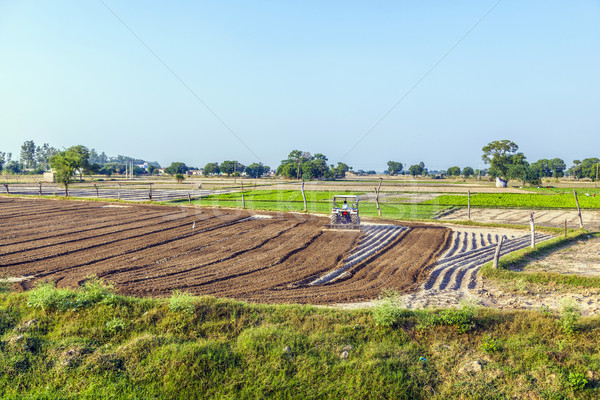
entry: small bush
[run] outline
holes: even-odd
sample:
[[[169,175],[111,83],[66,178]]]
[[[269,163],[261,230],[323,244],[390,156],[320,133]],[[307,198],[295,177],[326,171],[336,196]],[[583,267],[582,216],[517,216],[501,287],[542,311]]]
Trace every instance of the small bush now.
[[[570,387],[575,390],[580,390],[584,389],[588,382],[583,373],[571,372],[570,372],[568,376],[568,380],[569,384]]]
[[[563,300],[560,314],[561,316],[559,320],[557,321],[564,333],[571,334],[575,333],[578,328],[578,321],[580,316],[579,311],[579,306],[572,300]]]
[[[500,349],[498,341],[490,336],[491,335],[486,335],[482,340],[481,348],[484,352],[489,353],[489,354],[498,352]]]
[[[189,315],[193,314],[195,310],[196,302],[196,298],[191,294],[178,290],[174,290],[169,300],[169,309],[173,312],[182,312]]]
[[[396,325],[404,318],[411,315],[407,309],[402,309],[402,304],[399,293],[396,291],[390,290],[382,291],[379,304],[373,309],[372,314],[376,325],[386,327],[392,327]]]
[[[106,330],[109,334],[114,335],[115,335],[127,329],[127,328],[129,324],[124,320],[119,318],[115,318],[110,321],[109,321],[105,324]]]

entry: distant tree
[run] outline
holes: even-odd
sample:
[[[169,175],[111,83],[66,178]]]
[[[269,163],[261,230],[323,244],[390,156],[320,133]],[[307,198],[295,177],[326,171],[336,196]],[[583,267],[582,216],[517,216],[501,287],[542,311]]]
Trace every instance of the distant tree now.
[[[0,170],[1,172],[3,168],[6,161],[6,153],[0,151]]]
[[[177,182],[178,183],[182,183],[184,180],[185,179],[183,174],[175,174],[175,178]]]
[[[5,171],[11,174],[18,174],[22,172],[21,164],[16,161],[11,161],[7,163],[4,168]]]
[[[464,168],[462,172],[464,177],[467,178],[474,175],[475,173],[475,171],[470,167],[468,166]]]
[[[422,161],[421,163],[414,165],[412,165],[409,169],[409,173],[414,177],[421,175],[425,172],[424,164]]]
[[[246,167],[245,171],[248,176],[252,178],[259,178],[263,176],[264,174],[269,172],[270,168],[267,166],[265,166],[261,163],[253,163]]]
[[[460,176],[461,172],[460,168],[458,166],[454,166],[447,169],[447,175],[452,176]]]
[[[220,171],[219,164],[215,162],[216,163],[207,163],[204,168],[203,171],[203,175],[207,176],[220,174]]]
[[[44,143],[43,145],[36,148],[35,154],[38,166],[41,166],[43,170],[49,170],[49,161],[52,156],[59,151],[53,147],[51,147],[48,143]]]
[[[550,167],[552,171],[552,176],[556,178],[559,178],[564,176],[564,172],[566,169],[566,165],[564,161],[562,159],[558,158],[553,158],[555,159],[550,160]]]
[[[24,167],[25,168],[36,168],[36,159],[35,155],[36,147],[34,142],[31,140],[29,141],[25,141],[21,147],[20,160]]]
[[[518,146],[513,142],[508,140],[492,141],[482,148],[483,154],[482,159],[486,164],[490,164],[490,174],[494,177],[500,176],[506,178],[508,174],[508,171],[512,163],[512,157],[518,149]]]
[[[157,169],[153,164],[149,164],[148,167],[147,171],[149,175],[153,175],[155,170]]]
[[[286,160],[282,160],[279,166],[276,171],[276,174],[288,178],[293,178],[298,179],[303,176],[304,172],[302,168],[303,164],[310,161],[314,159],[309,152],[306,152],[298,150],[293,150],[288,154],[288,158]],[[325,156],[324,160],[321,157],[321,161],[324,161],[326,165],[327,158]],[[307,169],[312,170],[315,166],[307,167]],[[319,157],[323,155],[319,153]]]
[[[593,181],[597,180],[596,179],[596,165],[600,163],[600,159],[596,158],[587,158],[582,161],[581,166],[581,176],[589,178]]]
[[[346,173],[347,172],[351,169],[348,165],[344,164],[346,163],[338,162],[338,165],[334,168],[332,168],[334,175],[335,179],[344,178]]]
[[[221,173],[227,174],[228,177],[237,173],[237,176],[244,171],[245,167],[245,166],[237,161],[224,161],[220,164],[219,168]]]
[[[399,162],[393,161],[388,161],[387,163],[388,167],[388,171],[390,175],[396,175],[400,174],[403,170],[403,164]]]
[[[569,170],[569,175],[574,177],[575,179],[579,179],[579,178],[581,175],[581,168],[582,162],[579,160],[575,160],[573,161],[573,165]]]
[[[365,173],[368,175],[373,175],[377,174],[377,172],[373,170],[370,170]]]
[[[185,163],[181,162],[173,162],[169,167],[165,168],[165,173],[169,174],[170,175],[185,174],[189,169]]]

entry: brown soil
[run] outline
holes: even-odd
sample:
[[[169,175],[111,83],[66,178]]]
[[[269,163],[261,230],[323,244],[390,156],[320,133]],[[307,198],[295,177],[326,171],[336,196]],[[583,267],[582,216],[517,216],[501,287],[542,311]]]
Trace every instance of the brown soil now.
[[[306,284],[338,266],[360,239],[360,232],[321,230],[328,220],[310,215],[272,213],[268,219],[253,219],[248,211],[134,205],[125,207],[107,207],[107,203],[80,202],[33,199],[0,198],[0,274],[11,277],[32,276],[15,284],[24,290],[34,287],[39,280],[55,281],[59,287],[76,287],[93,274],[115,284],[119,293],[143,296],[167,296],[176,289],[196,294],[207,294],[259,302],[328,304],[372,300],[386,287],[405,291],[415,290],[426,279],[429,269],[447,245],[450,230],[446,228],[415,225],[376,257],[352,268],[344,278],[326,285],[312,286]]]

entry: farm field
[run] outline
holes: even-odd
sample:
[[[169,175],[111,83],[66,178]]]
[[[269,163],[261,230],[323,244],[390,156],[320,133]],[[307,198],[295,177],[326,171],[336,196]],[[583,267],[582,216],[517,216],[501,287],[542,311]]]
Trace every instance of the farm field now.
[[[480,193],[471,195],[471,206],[476,207],[496,207],[519,208],[549,209],[562,208],[567,208],[576,209],[576,204],[572,191],[559,193],[543,194],[538,192],[526,194],[506,193]],[[454,206],[467,206],[468,198],[466,195],[442,195],[431,200],[425,201],[424,204],[430,204]],[[588,190],[578,194],[579,203],[581,208],[588,209],[596,209],[600,208],[600,192],[597,190]]]
[[[48,280],[56,282],[58,287],[78,287],[92,274],[113,283],[120,293],[141,296],[166,297],[174,290],[267,303],[299,303],[328,304],[372,300],[385,288],[393,287],[403,291],[415,289],[426,280],[429,269],[447,245],[451,234],[448,228],[410,224],[374,256],[367,257],[345,269],[343,278],[323,284],[310,284],[330,271],[348,264],[366,242],[368,234],[355,231],[321,230],[327,219],[310,215],[275,214],[256,216],[245,210],[225,210],[34,199],[0,198],[0,226],[1,238],[0,273],[6,276],[29,278],[17,283],[24,289],[31,289],[39,281]],[[401,240],[402,246],[392,246]]]

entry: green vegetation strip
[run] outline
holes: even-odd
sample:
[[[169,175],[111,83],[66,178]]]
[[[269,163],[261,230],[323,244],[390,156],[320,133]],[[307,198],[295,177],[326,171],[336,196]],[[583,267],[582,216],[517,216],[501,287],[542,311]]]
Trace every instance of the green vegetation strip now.
[[[504,193],[497,194],[489,193],[475,194],[471,195],[471,206],[476,207],[507,208],[548,209],[559,209],[563,208],[576,209],[576,204],[572,191],[568,193],[543,194],[539,193],[524,194]],[[466,207],[468,202],[468,195],[442,195],[434,199],[423,202],[422,204],[438,205],[443,206],[461,206]],[[577,193],[581,209],[600,208],[600,192],[584,191]],[[596,194],[595,198],[592,194]]]
[[[587,240],[589,236],[593,236],[588,233],[577,230],[569,233],[567,237],[558,237],[538,244],[535,249],[527,248],[513,252],[501,258],[498,264],[498,268],[494,269],[491,262],[486,264],[481,268],[480,272],[484,277],[492,279],[508,281],[522,280],[527,282],[536,283],[555,283],[575,287],[600,288],[600,277],[589,277],[572,274],[565,274],[541,272],[530,273],[522,270],[531,259],[535,259],[549,254],[555,250],[582,240]]]
[[[251,190],[243,192],[246,209],[291,212],[304,212],[304,205],[301,192],[297,190]],[[450,207],[435,205],[422,205],[388,202],[380,202],[382,213],[386,219],[400,219],[429,220]],[[334,195],[345,195],[364,194],[360,192],[340,192],[318,191],[306,191],[307,203],[307,212],[327,214],[331,213],[332,199]],[[194,199],[192,203],[198,205],[210,207],[223,207],[242,208],[242,192],[215,195]],[[360,201],[359,206],[361,216],[378,216],[376,205],[374,201]],[[172,204],[185,204],[187,200],[172,201]]]
[[[501,312],[465,305],[458,309],[431,311],[412,311],[401,308],[397,296],[390,294],[373,310],[348,311],[292,305],[254,305],[176,292],[168,299],[144,299],[120,296],[97,280],[91,279],[78,291],[58,289],[47,283],[25,293],[4,292],[0,297],[0,398],[5,399],[55,399],[105,398],[118,399],[260,398],[337,399],[360,398],[427,399],[470,398],[491,399],[532,398],[595,399],[600,395],[597,372],[600,368],[600,323],[597,318],[579,318],[576,308],[566,307],[557,315],[546,312]]]

